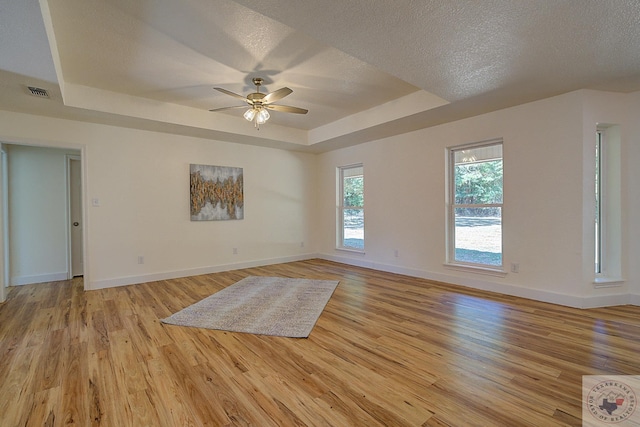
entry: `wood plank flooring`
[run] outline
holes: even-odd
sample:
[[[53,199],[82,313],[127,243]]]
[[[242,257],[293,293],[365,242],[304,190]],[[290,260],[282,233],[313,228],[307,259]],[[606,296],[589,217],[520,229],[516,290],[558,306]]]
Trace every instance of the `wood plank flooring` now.
[[[462,426],[581,426],[581,375],[640,375],[640,307],[628,306],[601,309],[579,310],[319,260],[311,260],[95,291],[83,292],[81,279],[11,288],[7,302],[0,306],[0,426]],[[277,276],[340,280],[339,285],[308,339],[292,339],[163,325],[159,320],[249,275]]]

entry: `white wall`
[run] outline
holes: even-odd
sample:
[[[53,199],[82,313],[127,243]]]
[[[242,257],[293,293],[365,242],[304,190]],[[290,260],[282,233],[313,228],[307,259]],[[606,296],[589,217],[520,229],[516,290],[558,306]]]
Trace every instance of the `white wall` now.
[[[623,196],[626,201],[624,207],[626,215],[626,229],[622,230],[626,233],[626,243],[627,265],[626,272],[630,290],[634,296],[633,300],[635,304],[640,305],[640,261],[640,221],[637,216],[640,211],[640,166],[640,123],[638,119],[640,110],[640,91],[628,96],[627,112],[631,116],[628,121],[627,128],[625,150],[623,154],[624,167],[626,168],[626,179],[623,183]]]
[[[637,192],[637,179],[633,180],[634,166],[640,158],[633,156],[633,144],[637,145],[638,129],[633,130],[639,108],[634,115],[630,102],[631,97],[625,94],[585,90],[583,107],[584,115],[584,176],[583,228],[586,248],[594,247],[593,219],[595,212],[595,204],[589,196],[593,194],[592,178],[595,172],[594,141],[593,130],[598,126],[609,127],[605,134],[605,168],[615,169],[609,177],[616,185],[607,185],[603,193],[612,200],[616,210],[606,212],[603,216],[608,224],[613,226],[609,236],[615,235],[614,244],[604,250],[612,257],[604,261],[610,265],[612,271],[605,274],[605,280],[615,279],[611,283],[592,284],[589,290],[590,294],[595,297],[602,295],[621,293],[634,293],[634,289],[639,277],[629,270],[633,263],[634,254],[630,237],[630,232],[635,226],[632,221],[633,217],[629,215],[629,204],[633,198],[627,192],[632,188]],[[593,273],[593,254],[586,251],[583,253],[584,281],[592,281]],[[634,297],[640,305],[640,294],[639,294]],[[608,160],[606,154],[612,154]],[[606,177],[603,184],[607,184]],[[616,278],[623,279],[617,282]]]
[[[310,233],[314,216],[314,155],[151,132],[55,119],[0,111],[0,139],[12,143],[24,143],[80,149],[82,154],[85,190],[85,289],[120,285],[304,258],[313,251]],[[189,163],[244,167],[244,220],[229,221],[191,222],[189,212]],[[98,199],[100,207],[91,206],[92,199]],[[138,264],[138,256],[144,256],[144,264]],[[238,254],[233,255],[233,248],[238,248]]]
[[[585,104],[596,102],[591,92],[580,91],[410,133],[323,154],[319,159],[320,205],[321,231],[318,236],[318,247],[323,256],[339,261],[575,306],[586,306],[627,302],[628,286],[608,290],[593,289],[593,244],[584,238],[583,223],[592,221],[592,212],[582,211],[588,197],[592,199],[593,185],[583,180],[586,175],[592,180],[593,175],[585,172],[584,165],[592,161],[584,153],[585,148],[593,152],[595,123],[590,123],[588,136],[584,128]],[[454,270],[443,265],[445,260],[445,147],[502,137],[504,141],[504,175],[503,248],[504,264],[519,263],[520,273],[508,273],[503,277]],[[365,172],[365,255],[335,250],[335,187],[335,167],[363,161]],[[623,111],[624,94],[611,101],[620,106],[612,112],[617,123],[626,122],[627,113]],[[628,279],[637,283],[637,270]],[[393,256],[397,248],[399,257]]]
[[[629,213],[624,215],[624,285],[618,288],[594,289],[592,270],[593,245],[586,226],[591,220],[593,122],[620,123],[623,141],[623,205],[630,212],[638,211],[639,151],[640,124],[634,123],[640,109],[640,93],[625,95],[581,91],[319,155],[297,153],[259,147],[54,119],[0,111],[0,141],[80,149],[84,165],[87,287],[91,289],[318,256],[328,259],[580,307],[633,302],[640,305],[639,226]],[[445,151],[448,146],[503,137],[505,163],[504,264],[520,263],[520,272],[498,277],[445,268]],[[190,222],[188,204],[188,172],[190,163],[243,167],[245,176],[245,219],[240,221]],[[361,255],[335,250],[336,167],[361,162],[365,163],[366,253]],[[92,198],[100,199],[100,207],[89,206]],[[139,255],[146,257],[143,266],[136,263]]]
[[[68,279],[67,241],[68,234],[67,225],[67,189],[66,154],[78,154],[78,151],[15,145],[5,145],[8,159],[9,259],[10,285],[18,285]]]

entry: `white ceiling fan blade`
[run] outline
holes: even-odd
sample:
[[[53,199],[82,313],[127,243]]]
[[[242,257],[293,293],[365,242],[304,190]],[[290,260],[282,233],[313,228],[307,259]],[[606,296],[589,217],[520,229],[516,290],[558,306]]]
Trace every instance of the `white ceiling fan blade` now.
[[[248,108],[248,106],[244,105],[240,105],[242,106],[233,106],[218,108],[208,110],[211,112],[215,112],[227,110],[242,108]]]
[[[240,99],[246,102],[248,102],[246,98],[246,97],[243,96],[219,87],[214,87],[214,89],[233,97]]]
[[[277,111],[290,113],[301,114],[305,114],[309,111],[307,109],[303,109],[301,108],[283,105],[266,105],[265,107],[272,110]]]
[[[264,104],[269,104],[273,102],[277,101],[287,96],[293,92],[291,88],[286,87],[282,87],[284,88],[279,89],[264,96],[262,100],[263,105]]]

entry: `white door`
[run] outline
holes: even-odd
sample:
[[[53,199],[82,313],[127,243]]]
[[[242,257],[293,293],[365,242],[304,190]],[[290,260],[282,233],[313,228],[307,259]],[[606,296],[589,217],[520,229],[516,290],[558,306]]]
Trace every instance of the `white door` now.
[[[83,276],[83,249],[82,228],[83,230],[82,218],[81,163],[79,159],[71,158],[69,160],[70,209],[71,233],[71,267],[72,277]]]

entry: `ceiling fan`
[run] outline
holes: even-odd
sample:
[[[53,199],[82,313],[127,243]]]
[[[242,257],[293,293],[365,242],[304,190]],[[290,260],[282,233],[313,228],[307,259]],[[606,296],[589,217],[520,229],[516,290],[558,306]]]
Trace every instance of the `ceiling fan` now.
[[[268,110],[299,114],[306,114],[308,110],[296,107],[281,105],[274,105],[273,103],[287,96],[293,92],[290,88],[284,87],[268,94],[260,92],[260,87],[264,81],[262,78],[256,77],[251,80],[256,87],[256,92],[248,94],[246,97],[219,87],[214,87],[214,89],[245,102],[249,105],[249,109],[243,115],[246,120],[250,121],[254,121],[254,125],[259,131],[259,126],[267,121],[270,117]],[[238,106],[231,106],[208,110],[213,112],[247,107],[245,104]]]

